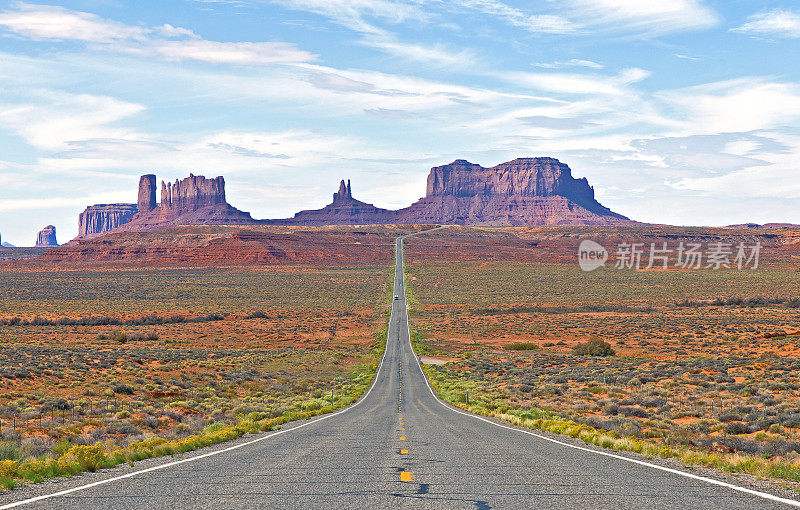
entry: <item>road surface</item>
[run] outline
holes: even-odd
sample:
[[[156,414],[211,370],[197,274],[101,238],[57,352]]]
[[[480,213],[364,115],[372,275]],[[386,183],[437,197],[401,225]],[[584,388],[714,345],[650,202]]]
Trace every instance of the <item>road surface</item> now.
[[[393,301],[385,355],[370,392],[357,404],[337,414],[257,437],[241,439],[232,450],[224,445],[216,449],[222,452],[198,458],[204,451],[187,454],[179,465],[171,458],[71,479],[29,487],[0,496],[0,504],[23,502],[22,507],[65,509],[115,508],[151,510],[165,508],[537,508],[673,508],[744,509],[789,507],[781,502],[590,451],[561,444],[511,428],[504,428],[445,406],[432,395],[411,348],[408,335],[402,260],[402,242],[398,239],[394,287],[399,299]],[[153,470],[136,473],[141,465]],[[36,501],[23,503],[30,498],[44,496]]]

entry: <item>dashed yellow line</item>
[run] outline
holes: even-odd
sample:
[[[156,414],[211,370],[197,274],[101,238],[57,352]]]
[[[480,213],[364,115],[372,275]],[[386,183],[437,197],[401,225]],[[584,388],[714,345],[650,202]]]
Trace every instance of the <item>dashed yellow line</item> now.
[[[398,439],[400,440],[406,440],[406,438],[407,437],[403,436]]]
[[[408,450],[402,449],[400,450],[400,454],[408,454]]]
[[[404,471],[405,472],[401,472],[401,481],[406,482],[410,482],[414,480],[414,476],[412,472],[408,472]]]

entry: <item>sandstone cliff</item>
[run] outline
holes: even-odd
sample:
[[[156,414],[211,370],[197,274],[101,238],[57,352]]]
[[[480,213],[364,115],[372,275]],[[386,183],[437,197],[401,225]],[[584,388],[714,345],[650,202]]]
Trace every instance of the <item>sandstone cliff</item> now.
[[[432,168],[428,176],[426,196],[411,206],[398,212],[403,223],[448,223],[476,225],[600,225],[633,223],[628,218],[613,212],[596,201],[593,189],[585,178],[577,179],[573,178],[569,167],[554,158],[521,158],[489,168],[459,160],[447,165]]]
[[[181,225],[275,224],[284,225],[434,224],[493,225],[622,225],[636,223],[602,205],[594,198],[594,191],[585,178],[574,178],[569,167],[553,158],[521,158],[489,168],[461,160],[431,169],[427,182],[426,196],[407,208],[396,210],[383,209],[353,198],[350,182],[342,180],[331,204],[321,209],[300,211],[291,218],[275,220],[254,220],[250,215],[231,206],[226,202],[224,177],[210,179],[194,175],[169,183],[162,181],[160,188],[160,203],[156,204],[156,178],[151,174],[141,176],[137,204],[117,204],[92,206],[81,214],[79,238],[90,237],[109,231],[149,231]]]
[[[86,208],[79,216],[79,238],[93,237],[118,227],[127,222],[137,213],[137,208],[136,204],[98,204]]]
[[[173,183],[161,182],[161,203],[156,203],[156,176],[151,174],[141,176],[139,183],[137,204],[101,204],[89,207],[79,216],[79,234],[77,239],[93,237],[111,231],[147,231],[179,225],[226,224],[250,224],[257,223],[249,214],[234,208],[226,202],[224,178],[220,176],[213,179],[193,175]]]
[[[161,184],[161,203],[147,211],[141,210],[127,222],[115,230],[120,232],[135,231],[150,231],[180,225],[201,225],[254,224],[259,222],[251,217],[249,213],[238,210],[227,203],[225,193],[225,182],[222,176],[211,179],[192,174],[187,178],[168,183],[163,180]],[[155,177],[144,176],[140,182],[139,198],[146,194],[148,201],[150,196],[155,200]]]
[[[145,213],[152,211],[156,206],[156,176],[152,174],[148,174],[140,177],[138,196],[138,212]]]
[[[59,245],[56,239],[56,229],[54,225],[49,225],[38,233],[36,247],[55,247],[59,246]]]
[[[596,201],[593,189],[585,178],[578,179],[572,178],[570,167],[552,158],[521,158],[489,168],[459,160],[447,165],[432,168],[428,176],[426,196],[411,206],[396,211],[379,208],[352,198],[350,182],[341,181],[339,191],[333,194],[333,202],[322,209],[302,211],[289,219],[272,221],[281,224],[325,225],[330,224],[427,224],[500,225],[611,225],[635,223],[625,217],[613,212]]]

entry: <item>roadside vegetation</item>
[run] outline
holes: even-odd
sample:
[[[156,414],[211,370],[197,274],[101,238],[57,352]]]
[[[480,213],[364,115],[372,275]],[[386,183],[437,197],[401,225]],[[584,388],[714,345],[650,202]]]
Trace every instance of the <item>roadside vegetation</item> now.
[[[562,263],[511,260],[525,247],[504,253],[500,247],[480,258],[465,254],[461,260],[434,254],[434,240],[407,247],[407,289],[416,305],[410,312],[414,345],[417,352],[456,361],[424,366],[433,387],[444,400],[475,413],[495,417],[523,426],[578,438],[592,445],[654,457],[676,458],[687,464],[776,479],[800,489],[800,308],[800,274],[790,262],[766,263],[758,271],[626,271],[607,268],[584,274],[571,256]],[[471,246],[465,241],[458,250],[469,254]]]
[[[7,488],[56,476],[66,476],[158,456],[178,454],[339,409],[354,402],[368,388],[384,347],[391,279],[386,265],[346,268],[279,268],[244,270],[199,270],[63,272],[45,276],[32,272],[4,273],[11,287],[0,304],[0,486]]]

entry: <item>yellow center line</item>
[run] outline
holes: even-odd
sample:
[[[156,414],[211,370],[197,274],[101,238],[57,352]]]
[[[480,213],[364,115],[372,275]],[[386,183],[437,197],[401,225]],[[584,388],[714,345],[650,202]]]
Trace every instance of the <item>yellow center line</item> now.
[[[407,472],[403,471],[405,472],[401,472],[401,481],[405,482],[409,482],[413,481],[414,477],[414,476],[412,472]]]
[[[407,437],[403,436],[398,439],[400,440],[406,440],[406,438]]]
[[[408,454],[408,450],[402,449],[400,451],[401,454]]]

